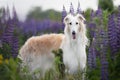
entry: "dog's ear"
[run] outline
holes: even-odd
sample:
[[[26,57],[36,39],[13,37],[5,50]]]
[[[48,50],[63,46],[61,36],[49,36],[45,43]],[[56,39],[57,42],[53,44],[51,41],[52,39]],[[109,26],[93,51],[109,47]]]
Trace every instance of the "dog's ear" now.
[[[83,22],[86,21],[85,19],[81,14],[77,14],[77,18],[81,21]]]
[[[64,24],[66,24],[69,20],[70,19],[66,16],[64,19]]]

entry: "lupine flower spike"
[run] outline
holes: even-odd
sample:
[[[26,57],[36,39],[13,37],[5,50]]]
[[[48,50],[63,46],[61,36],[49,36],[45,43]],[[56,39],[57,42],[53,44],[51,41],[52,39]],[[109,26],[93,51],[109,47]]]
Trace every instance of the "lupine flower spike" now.
[[[74,9],[72,4],[71,2],[70,9],[70,13],[74,15]]]
[[[81,11],[80,5],[80,2],[78,2],[78,4],[77,13],[79,14],[83,13]]]

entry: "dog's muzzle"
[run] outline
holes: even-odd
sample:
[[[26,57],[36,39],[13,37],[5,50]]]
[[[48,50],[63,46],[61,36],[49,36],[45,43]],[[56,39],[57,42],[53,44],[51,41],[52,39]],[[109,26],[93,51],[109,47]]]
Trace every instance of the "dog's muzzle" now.
[[[72,33],[72,38],[75,39],[76,39],[76,34],[74,30]]]

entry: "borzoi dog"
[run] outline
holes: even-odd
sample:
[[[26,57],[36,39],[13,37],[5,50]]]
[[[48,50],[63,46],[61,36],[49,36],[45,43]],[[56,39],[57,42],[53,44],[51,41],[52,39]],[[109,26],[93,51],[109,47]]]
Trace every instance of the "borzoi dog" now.
[[[65,25],[65,29],[64,31],[65,37],[62,42],[61,47],[63,51],[63,60],[68,73],[72,73],[71,74],[75,73],[80,70],[83,72],[85,71],[86,63],[86,45],[88,44],[88,40],[86,36],[86,27],[84,23],[85,19],[82,15],[78,14],[77,15],[73,15],[69,14],[71,15],[67,15],[64,20]],[[83,77],[84,79],[84,75],[83,73]]]
[[[22,60],[24,64],[28,65],[29,68],[31,72],[32,72],[37,69],[41,69],[42,71],[43,76],[47,70],[51,68],[53,68],[54,64],[54,57],[55,57],[53,53],[52,54],[52,50],[56,50],[60,48],[63,50],[63,59],[66,69],[67,72],[71,74],[77,73],[76,72],[80,69],[82,71],[84,71],[86,66],[86,47],[88,40],[86,36],[86,27],[84,23],[85,19],[84,18],[81,14],[71,15],[73,14],[68,14],[64,19],[65,26],[64,33],[65,34],[48,34],[40,36],[36,36],[29,39],[26,42],[22,47],[20,50],[19,56],[21,60]]]

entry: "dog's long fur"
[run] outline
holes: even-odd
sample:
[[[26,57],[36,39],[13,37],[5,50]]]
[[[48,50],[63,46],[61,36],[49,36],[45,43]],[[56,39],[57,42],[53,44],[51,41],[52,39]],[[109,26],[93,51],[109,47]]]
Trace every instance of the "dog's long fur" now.
[[[77,15],[73,15],[69,14],[71,15],[66,16],[64,20],[65,26],[65,31],[64,29],[65,36],[64,40],[62,42],[61,47],[63,51],[63,60],[67,70],[67,72],[73,74],[80,70],[81,72],[85,72],[87,58],[86,55],[86,45],[88,45],[88,40],[86,36],[86,27],[84,23],[85,20],[83,16],[79,14]],[[74,39],[73,39],[72,35],[73,37],[72,32],[75,31],[76,38]],[[82,78],[84,80],[84,75],[83,73]]]
[[[65,34],[48,34],[40,36],[33,37],[27,40],[25,44],[24,44],[20,50],[19,56],[22,61],[23,59],[23,63],[25,63],[29,68],[31,72],[39,68],[41,69],[43,74],[48,70],[48,69],[53,68],[54,62],[54,54],[52,54],[52,50],[57,50],[58,48],[62,48],[63,52],[63,60],[67,71],[72,74],[78,71],[79,68],[82,72],[85,69],[86,65],[86,47],[88,40],[86,36],[86,28],[84,23],[84,19],[85,20],[83,16],[79,14],[75,15],[68,14],[64,19],[65,26],[64,33]],[[71,33],[74,31],[75,33],[75,35]]]
[[[46,70],[47,70],[53,67],[54,57],[54,53],[53,55],[52,50],[56,50],[59,49],[60,46],[63,38],[65,36],[62,34],[46,34],[41,36],[37,36],[31,37],[31,38],[27,40],[20,50],[20,52],[18,56],[23,62],[23,66],[26,66],[27,65],[31,73],[33,73],[36,69],[40,69],[40,70],[42,74],[42,76],[45,74]]]

